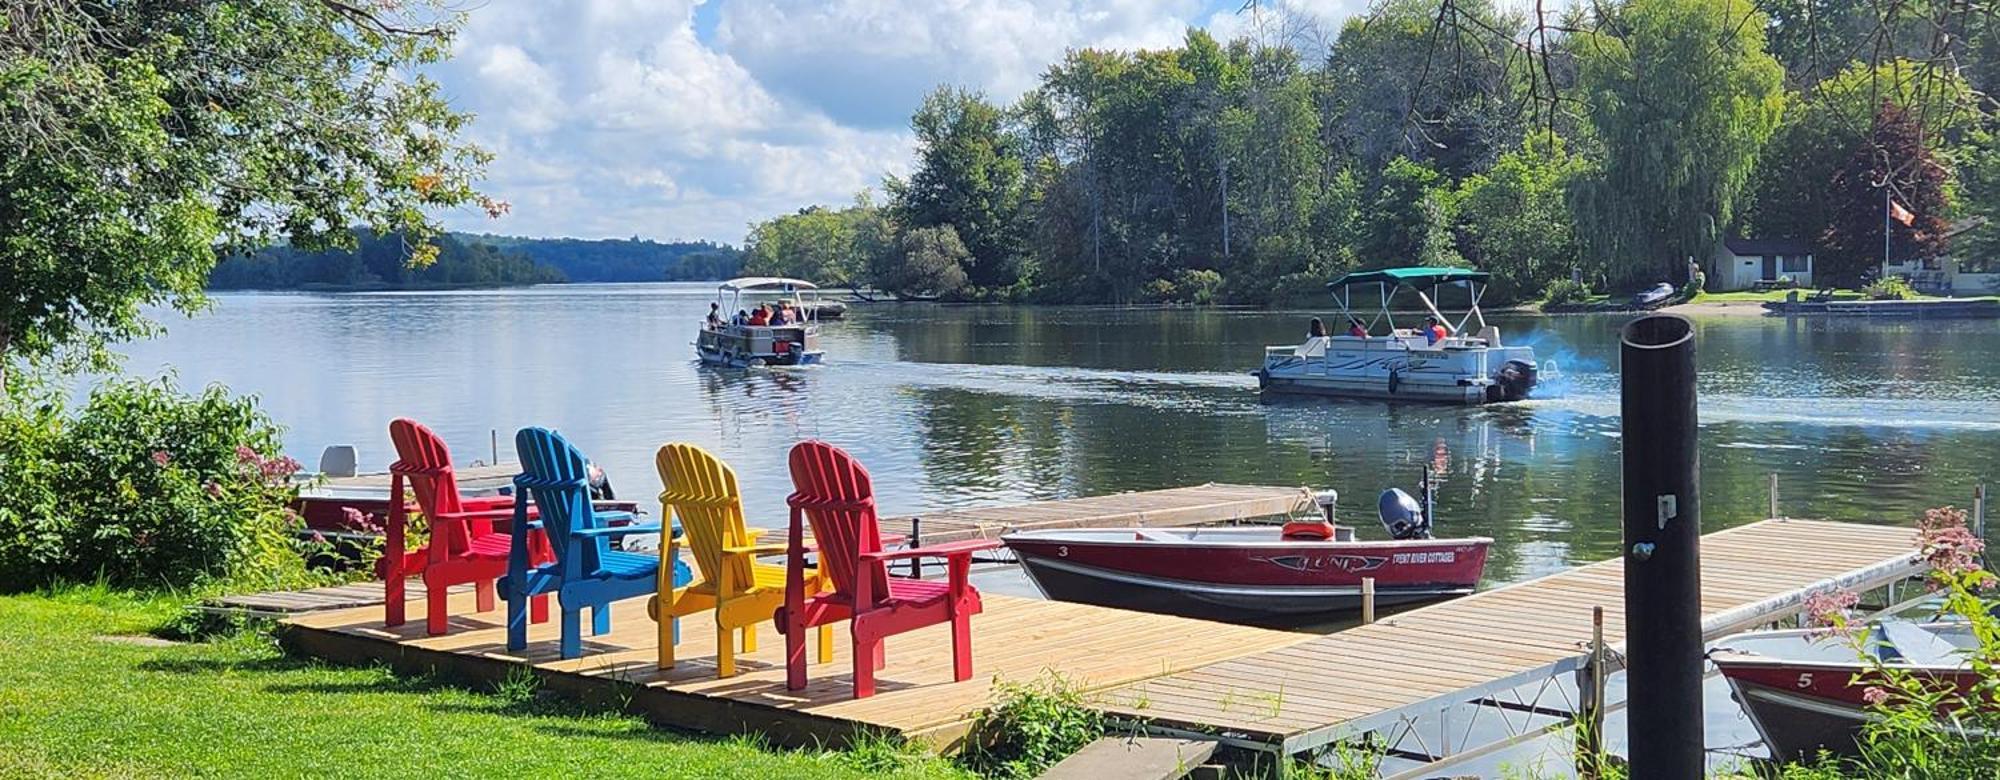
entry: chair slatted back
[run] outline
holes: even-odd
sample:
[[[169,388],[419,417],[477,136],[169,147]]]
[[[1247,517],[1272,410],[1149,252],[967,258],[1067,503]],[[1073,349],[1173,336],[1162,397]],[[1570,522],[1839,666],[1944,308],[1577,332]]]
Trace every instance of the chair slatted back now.
[[[567,571],[570,563],[566,558],[571,552],[568,540],[572,531],[598,528],[600,524],[593,509],[589,492],[587,462],[580,452],[555,432],[540,427],[528,427],[517,431],[514,443],[524,472],[514,478],[518,503],[531,496],[555,552],[558,566]],[[608,540],[599,536],[580,546],[582,558],[578,571],[588,574],[599,570],[602,557],[608,549]]]
[[[462,511],[463,507],[449,452],[442,438],[422,424],[407,418],[396,418],[390,422],[389,431],[398,459],[390,467],[391,473],[401,475],[409,482],[409,489],[425,516],[434,518],[442,514]],[[466,534],[450,533],[448,538],[433,537],[432,545],[443,543],[445,551],[452,553],[464,552],[472,538],[491,532],[491,521],[480,520],[470,524]],[[390,496],[391,501],[402,501],[402,496]]]
[[[792,447],[788,460],[795,491],[787,503],[804,511],[819,548],[821,571],[831,577],[834,593],[852,599],[858,577],[870,577],[870,591],[878,602],[888,594],[887,570],[883,563],[863,564],[860,555],[882,550],[871,479],[865,468],[844,450],[822,441],[808,440]],[[855,604],[856,609],[875,606]]]
[[[693,553],[703,582],[713,585],[722,582],[723,565],[734,566],[729,578],[740,587],[748,587],[754,580],[749,560],[741,557],[725,560],[722,551],[724,547],[747,545],[749,541],[737,478],[732,469],[717,457],[698,446],[682,443],[668,443],[657,450],[656,463],[664,489],[659,498],[664,508],[678,518],[685,542]]]

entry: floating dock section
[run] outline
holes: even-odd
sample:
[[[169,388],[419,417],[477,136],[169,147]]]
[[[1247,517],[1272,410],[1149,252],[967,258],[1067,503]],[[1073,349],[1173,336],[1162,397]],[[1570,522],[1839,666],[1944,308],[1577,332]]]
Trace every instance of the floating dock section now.
[[[1363,736],[1405,758],[1442,760],[1468,747],[1458,733],[1469,726],[1462,717],[1454,730],[1449,712],[1509,691],[1564,680],[1585,667],[1593,631],[1593,608],[1605,609],[1605,641],[1617,651],[1624,635],[1622,560],[1610,560],[1399,614],[1369,625],[1140,682],[1108,693],[1108,710],[1159,732],[1203,735],[1239,748],[1297,755]],[[1773,519],[1705,535],[1701,545],[1703,632],[1709,640],[1797,615],[1807,594],[1830,588],[1860,591],[1888,586],[1924,572],[1911,529],[1837,522]],[[1532,702],[1516,702],[1515,710],[1548,711]]]

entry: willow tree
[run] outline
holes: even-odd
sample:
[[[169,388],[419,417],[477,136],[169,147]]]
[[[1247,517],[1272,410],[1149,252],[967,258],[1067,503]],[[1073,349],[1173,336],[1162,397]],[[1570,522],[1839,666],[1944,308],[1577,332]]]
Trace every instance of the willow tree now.
[[[66,365],[107,362],[107,344],[148,334],[155,327],[142,313],[149,304],[194,311],[205,305],[202,289],[220,254],[283,240],[311,249],[352,244],[351,224],[366,224],[378,234],[405,235],[414,265],[435,257],[428,208],[480,202],[494,212],[506,205],[483,200],[471,187],[487,155],[455,138],[468,118],[451,110],[419,68],[446,57],[459,16],[425,3],[378,0],[211,0],[207,2],[115,2],[111,0],[10,0],[0,12],[0,294],[0,383],[8,366],[55,357]]]
[[[1611,11],[1598,31],[1585,34],[1573,47],[1579,59],[1579,79],[1590,124],[1604,154],[1595,174],[1581,177],[1571,194],[1585,253],[1608,268],[1614,281],[1632,283],[1684,278],[1686,257],[1706,255],[1714,240],[1730,225],[1760,148],[1778,124],[1784,102],[1782,68],[1764,49],[1765,18],[1748,0],[1634,0]]]

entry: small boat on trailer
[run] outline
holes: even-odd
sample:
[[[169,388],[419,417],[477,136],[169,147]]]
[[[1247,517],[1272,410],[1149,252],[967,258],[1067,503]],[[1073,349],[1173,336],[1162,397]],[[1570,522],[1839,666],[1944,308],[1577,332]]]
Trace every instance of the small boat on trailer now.
[[[1447,598],[1472,593],[1482,575],[1491,538],[1431,539],[1428,492],[1422,505],[1402,490],[1384,491],[1379,510],[1391,540],[1356,540],[1353,528],[1334,523],[1337,495],[1331,490],[1316,495],[1324,520],[1262,526],[1171,529],[1126,528],[1045,530],[1004,534],[1002,540],[1045,596],[1058,600],[1232,622],[1302,622],[1354,612],[1363,604],[1363,577],[1375,580],[1374,603],[1389,606]]]
[[[770,366],[799,366],[819,363],[824,358],[819,343],[817,286],[805,280],[775,277],[744,277],[723,282],[718,288],[717,303],[726,322],[720,325],[703,324],[694,345],[703,363],[738,368]],[[779,325],[759,325],[739,324],[728,320],[745,305],[745,297],[774,293],[797,313],[798,321]]]
[[[1538,366],[1532,347],[1503,347],[1498,327],[1487,324],[1478,305],[1489,274],[1461,268],[1412,267],[1350,273],[1329,284],[1342,315],[1330,335],[1311,337],[1299,345],[1266,347],[1262,366],[1255,373],[1262,391],[1461,404],[1517,401],[1527,398],[1544,378],[1552,378],[1554,366]],[[1447,334],[1436,342],[1420,329],[1396,327],[1392,305],[1403,290],[1409,290]],[[1468,292],[1469,308],[1455,323],[1438,309],[1433,296],[1441,286],[1459,286]],[[1352,307],[1355,289],[1377,292],[1380,307],[1363,322]],[[1368,335],[1348,335],[1350,324],[1360,324]]]
[[[1883,621],[1869,625],[1859,648],[1843,637],[1817,636],[1809,629],[1746,632],[1721,639],[1714,644],[1707,655],[1730,685],[1734,696],[1778,761],[1812,760],[1822,749],[1838,755],[1855,755],[1861,729],[1871,716],[1864,695],[1877,672],[1860,654],[1867,653],[1885,668],[1902,669],[1949,686],[1971,700],[1980,678],[1960,651],[1978,645],[1968,623],[1948,621],[1931,622]]]

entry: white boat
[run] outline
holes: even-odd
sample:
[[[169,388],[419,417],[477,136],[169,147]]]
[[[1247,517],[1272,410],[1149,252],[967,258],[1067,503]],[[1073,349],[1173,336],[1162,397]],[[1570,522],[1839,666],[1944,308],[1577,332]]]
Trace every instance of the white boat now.
[[[823,355],[818,343],[817,286],[805,280],[776,277],[744,277],[723,282],[718,288],[717,303],[724,322],[718,326],[704,323],[695,343],[698,355],[705,363],[741,368],[749,367],[810,365],[821,362]],[[759,325],[739,324],[732,321],[734,314],[750,307],[745,298],[771,295],[786,302],[799,320],[781,325]]]
[[[1515,401],[1527,398],[1553,366],[1539,367],[1532,347],[1503,347],[1498,328],[1486,323],[1478,305],[1489,274],[1461,268],[1412,267],[1350,273],[1328,284],[1342,313],[1325,336],[1311,336],[1301,345],[1266,347],[1263,365],[1255,372],[1262,391],[1275,392],[1464,404]],[[1408,289],[1444,331],[1444,338],[1434,340],[1423,329],[1398,327],[1392,306],[1399,293]],[[1438,288],[1449,284],[1466,288],[1470,307],[1455,321],[1438,310],[1433,297]],[[1351,306],[1357,287],[1364,296],[1373,291],[1379,299],[1380,309],[1362,316]],[[1351,326],[1359,326],[1365,335],[1349,334]]]

